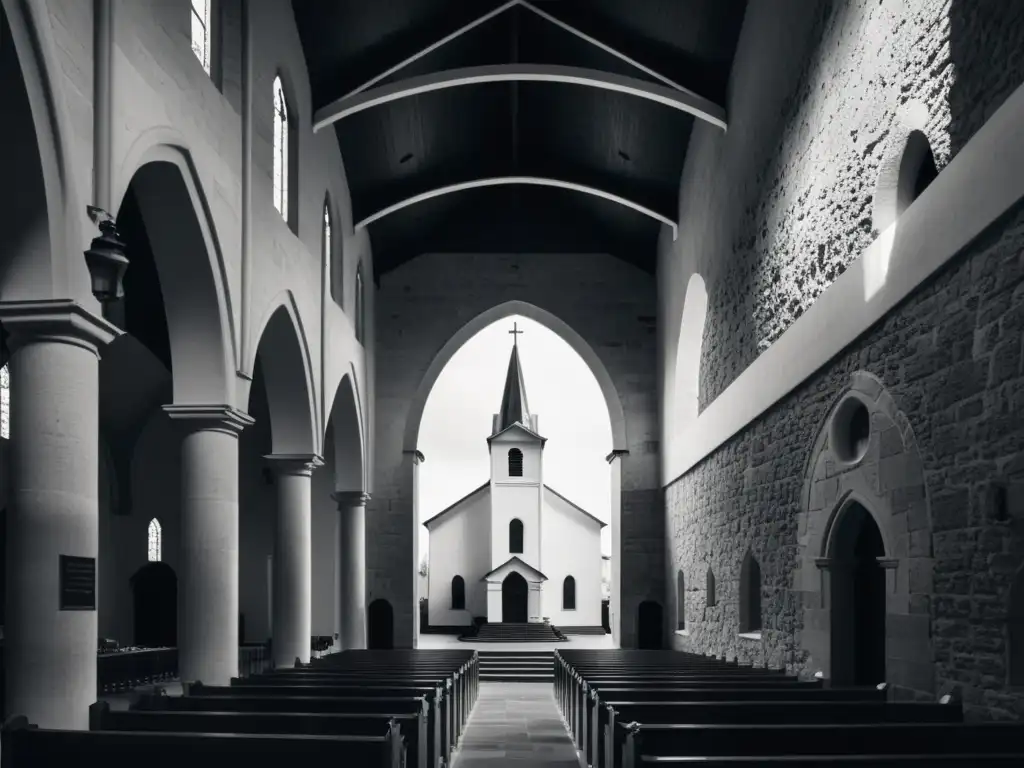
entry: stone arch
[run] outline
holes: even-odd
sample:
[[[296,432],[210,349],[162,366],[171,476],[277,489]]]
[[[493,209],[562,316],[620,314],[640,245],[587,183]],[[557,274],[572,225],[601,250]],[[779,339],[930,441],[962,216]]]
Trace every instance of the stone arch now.
[[[483,329],[504,317],[518,315],[529,318],[547,327],[563,338],[585,362],[597,381],[607,404],[611,424],[613,451],[628,452],[627,427],[621,400],[609,373],[595,350],[570,326],[553,314],[535,305],[523,301],[515,300],[500,304],[476,316],[460,328],[437,353],[424,373],[410,406],[406,420],[403,443],[403,450],[409,453],[415,453],[424,409],[430,393],[440,374],[455,353],[471,338]]]
[[[5,171],[19,179],[17,194],[4,194],[0,220],[10,247],[6,249],[4,261],[0,263],[0,299],[13,300],[69,295],[88,296],[87,272],[83,261],[69,255],[82,252],[78,227],[84,225],[84,205],[80,206],[64,140],[68,123],[66,109],[56,81],[50,74],[57,59],[47,23],[36,20],[37,6],[16,0],[3,0],[1,26],[10,33],[12,45],[0,45],[0,79],[5,97],[5,120],[0,132],[5,147],[18,147],[20,151],[8,154]]]
[[[171,347],[174,403],[234,403],[236,347],[234,322],[225,265],[212,214],[191,155],[181,144],[168,143],[178,138],[170,129],[155,129],[142,134],[130,149],[122,166],[115,201],[118,209],[129,186],[133,186],[150,240],[163,298]]]
[[[329,422],[333,429],[335,464],[334,470],[335,482],[335,489],[339,491],[358,491],[365,490],[366,473],[365,468],[363,427],[354,371],[344,375],[339,383],[331,406]]]
[[[830,678],[832,670],[832,620],[830,560],[836,548],[844,516],[859,507],[872,517],[882,539],[885,555],[878,563],[885,569],[886,622],[903,639],[886,647],[886,676],[898,696],[934,696],[935,686],[930,625],[932,570],[931,515],[923,461],[912,427],[880,380],[868,371],[856,371],[832,402],[808,457],[798,519],[798,554],[793,589],[801,593],[804,609],[802,647],[807,659],[801,672],[811,675],[819,671]],[[830,444],[835,433],[832,420],[850,398],[856,398],[869,410],[870,430],[863,455],[852,461],[838,458]]]
[[[880,168],[874,197],[872,222],[875,229],[881,234],[890,229],[916,196],[913,189],[915,180],[923,162],[929,158],[937,166],[938,158],[934,156],[933,149],[937,144],[930,133],[928,108],[921,101],[909,100],[898,110],[890,132]]]
[[[269,405],[273,454],[302,454],[319,453],[320,440],[314,395],[315,390],[310,353],[292,292],[286,290],[275,299],[262,325],[257,346]]]

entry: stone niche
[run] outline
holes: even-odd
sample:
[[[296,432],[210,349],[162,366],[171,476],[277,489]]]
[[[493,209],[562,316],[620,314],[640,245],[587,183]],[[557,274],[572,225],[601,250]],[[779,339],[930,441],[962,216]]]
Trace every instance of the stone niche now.
[[[910,424],[880,380],[868,372],[857,371],[830,409],[809,457],[798,520],[798,554],[794,585],[803,606],[803,628],[797,641],[808,657],[802,673],[809,677],[819,672],[839,684],[852,682],[855,667],[865,667],[862,628],[869,624],[865,615],[874,615],[875,662],[898,700],[935,700],[935,676],[930,631],[930,608],[933,570],[930,509],[922,459]],[[878,605],[864,607],[863,582],[876,584]]]

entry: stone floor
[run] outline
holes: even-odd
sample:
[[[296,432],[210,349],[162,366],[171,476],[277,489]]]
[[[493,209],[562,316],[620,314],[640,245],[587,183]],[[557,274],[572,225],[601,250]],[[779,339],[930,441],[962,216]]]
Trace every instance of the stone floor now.
[[[451,768],[525,768],[532,765],[566,768],[581,768],[577,753],[557,710],[551,684],[515,683],[494,683],[482,682],[480,686],[478,701],[470,718]]]

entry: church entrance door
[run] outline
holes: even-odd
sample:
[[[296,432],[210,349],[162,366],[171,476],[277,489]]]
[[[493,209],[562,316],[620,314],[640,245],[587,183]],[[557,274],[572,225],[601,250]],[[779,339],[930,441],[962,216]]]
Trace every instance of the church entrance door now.
[[[642,601],[638,607],[637,630],[637,648],[642,649],[662,649],[663,627],[663,614],[662,607],[657,601]]]
[[[174,570],[165,562],[151,562],[137,571],[130,580],[133,596],[133,644],[142,647],[177,647],[177,579]]]
[[[367,649],[385,649],[389,650],[394,648],[393,610],[390,602],[384,599],[376,599],[369,605],[367,613]]]
[[[502,582],[502,623],[528,623],[528,585],[523,575],[513,571]]]

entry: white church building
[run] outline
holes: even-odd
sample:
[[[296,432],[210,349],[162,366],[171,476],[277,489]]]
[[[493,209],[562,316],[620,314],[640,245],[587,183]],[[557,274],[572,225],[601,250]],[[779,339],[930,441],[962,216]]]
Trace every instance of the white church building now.
[[[430,626],[466,626],[476,617],[485,617],[489,623],[547,621],[558,627],[597,627],[601,626],[602,576],[601,530],[606,524],[543,483],[543,453],[546,439],[538,433],[538,416],[529,412],[518,347],[513,343],[500,409],[493,418],[492,433],[487,439],[491,459],[490,480],[423,523],[429,533],[428,613]]]

